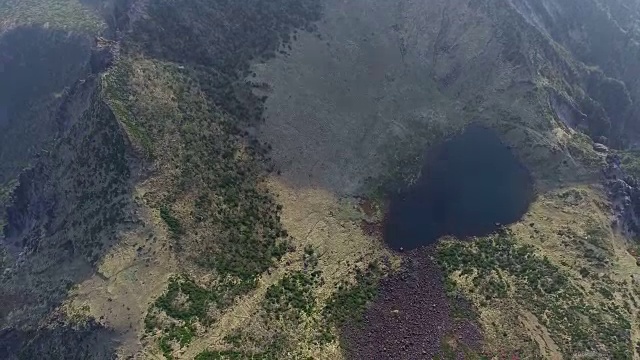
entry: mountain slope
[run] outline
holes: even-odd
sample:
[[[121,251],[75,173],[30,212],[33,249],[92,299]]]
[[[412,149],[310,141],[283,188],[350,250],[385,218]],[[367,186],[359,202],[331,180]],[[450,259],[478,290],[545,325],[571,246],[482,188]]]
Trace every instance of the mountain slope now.
[[[145,358],[190,359],[249,358],[413,358],[514,355],[523,358],[638,358],[637,218],[636,142],[638,138],[636,73],[638,1],[509,0],[457,1],[308,0],[196,1],[50,1],[5,3],[0,8],[0,151],[1,255],[0,353],[6,358]],[[408,252],[388,248],[381,240],[389,196],[415,182],[436,147],[472,123],[491,129],[532,174],[537,195],[522,220],[498,228],[494,234],[471,239],[445,238],[433,246]]]

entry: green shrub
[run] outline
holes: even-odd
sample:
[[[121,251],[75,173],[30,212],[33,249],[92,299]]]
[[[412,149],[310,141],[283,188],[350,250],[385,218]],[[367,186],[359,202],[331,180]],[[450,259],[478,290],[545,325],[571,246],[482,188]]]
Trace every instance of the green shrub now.
[[[324,316],[329,322],[335,326],[342,326],[346,321],[353,320],[360,321],[369,302],[375,298],[377,291],[379,282],[382,276],[382,269],[375,263],[371,263],[365,271],[357,270],[356,277],[356,285],[351,285],[345,282],[338,285],[337,291],[330,297],[323,311]]]
[[[163,220],[166,224],[171,234],[175,237],[177,237],[185,233],[178,219],[173,216],[168,206],[162,206],[160,209],[160,215]]]

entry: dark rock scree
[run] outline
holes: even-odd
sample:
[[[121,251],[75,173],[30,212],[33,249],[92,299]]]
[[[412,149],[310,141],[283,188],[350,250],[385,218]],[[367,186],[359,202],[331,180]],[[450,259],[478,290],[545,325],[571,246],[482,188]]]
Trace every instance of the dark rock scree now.
[[[404,270],[382,281],[377,298],[364,314],[362,322],[349,324],[342,330],[348,359],[432,359],[436,356],[442,354],[445,340],[459,356],[467,349],[478,350],[482,339],[480,329],[468,319],[454,319],[452,306],[465,306],[461,304],[452,304],[446,294],[440,270],[430,257],[432,250],[427,248],[421,248],[406,253]]]

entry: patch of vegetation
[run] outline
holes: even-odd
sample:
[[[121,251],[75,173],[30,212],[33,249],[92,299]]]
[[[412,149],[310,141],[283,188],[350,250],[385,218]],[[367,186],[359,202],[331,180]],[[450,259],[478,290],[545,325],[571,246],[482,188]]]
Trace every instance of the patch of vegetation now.
[[[131,136],[145,149],[145,153],[154,155],[152,160],[171,170],[173,185],[158,205],[173,234],[185,235],[201,240],[180,243],[199,265],[216,270],[221,277],[234,276],[248,282],[266,270],[287,251],[287,233],[280,224],[279,208],[268,192],[260,184],[265,174],[266,146],[253,139],[247,138],[240,129],[242,121],[217,107],[210,99],[214,96],[205,91],[216,82],[213,72],[200,68],[189,68],[144,60],[118,64],[105,79],[105,92],[108,96],[110,105]],[[191,217],[181,216],[169,212],[165,204],[176,202],[195,191]]]
[[[307,245],[304,249],[303,260],[303,264],[305,269],[314,269],[317,267],[318,261],[318,255],[312,245]]]
[[[136,143],[140,145],[145,156],[152,160],[154,147],[153,142],[149,134],[145,131],[144,127],[134,115],[134,107],[132,98],[134,95],[134,91],[130,86],[129,82],[132,75],[132,66],[131,62],[125,59],[109,70],[102,79],[102,87],[106,100],[119,121],[124,125],[128,133]]]
[[[224,350],[215,350],[206,351],[198,355],[200,359],[272,359],[291,358],[299,340],[296,330],[300,325],[316,327],[325,327],[325,323],[315,317],[317,309],[317,302],[315,291],[322,280],[320,271],[316,269],[318,261],[318,256],[313,246],[306,246],[302,258],[304,269],[285,274],[281,279],[267,288],[264,298],[261,303],[261,320],[260,328],[265,329],[258,332],[241,329],[234,330],[223,339],[230,346]]]
[[[160,337],[159,342],[159,346],[162,352],[166,359],[172,360],[174,358],[172,354],[173,348],[172,344],[177,343],[181,348],[187,345],[192,341],[195,334],[195,330],[191,324],[180,326],[172,324],[169,328],[164,330],[164,334]]]
[[[629,151],[619,152],[621,162],[621,166],[624,171],[628,174],[633,176],[638,179],[640,178],[640,151],[628,150]]]
[[[236,295],[245,293],[256,286],[254,281],[249,282],[235,281],[230,279],[214,284],[207,288],[199,285],[192,279],[185,275],[171,278],[166,292],[156,300],[153,306],[162,311],[171,318],[189,323],[199,321],[206,324],[214,320],[208,313],[214,305],[218,310],[226,308],[231,305],[233,300]]]
[[[305,247],[303,257],[304,270],[295,271],[287,274],[276,283],[268,287],[262,305],[264,319],[267,324],[273,323],[274,320],[282,320],[286,319],[292,323],[297,323],[301,320],[303,316],[311,316],[315,309],[316,305],[315,289],[319,284],[321,280],[321,272],[316,269],[318,261],[318,256],[313,247],[309,245]]]
[[[179,221],[176,217],[172,215],[171,211],[168,206],[162,206],[160,209],[160,215],[162,219],[166,224],[171,234],[175,237],[177,237],[185,233]]]
[[[204,136],[200,126],[180,126],[184,143],[190,145],[185,150],[181,160],[183,177],[180,182],[186,186],[195,181],[208,191],[210,197],[218,200],[209,207],[201,209],[201,218],[218,229],[216,243],[204,250],[198,261],[201,265],[215,269],[221,274],[235,276],[248,281],[271,267],[274,259],[278,259],[286,253],[288,244],[284,240],[288,235],[280,224],[279,207],[265,190],[259,186],[265,169],[261,164],[265,162],[266,149],[259,142],[249,139],[250,147],[243,145],[243,140],[235,135],[240,132],[233,118],[220,112],[213,112],[213,126],[210,133]],[[205,126],[212,123],[204,114],[199,115],[189,108],[190,100],[198,95],[178,92],[178,103],[183,114],[193,114],[193,119],[188,119],[187,123],[200,123]],[[211,75],[197,71],[191,74],[205,84],[210,83],[214,80],[207,80]]]
[[[280,320],[286,317],[291,317],[298,320],[302,315],[310,316],[316,305],[316,301],[313,291],[319,280],[320,276],[320,272],[316,270],[314,271],[298,271],[288,274],[275,284],[271,285],[267,290],[264,301],[262,306],[265,312],[268,321],[273,318]]]
[[[339,284],[336,291],[331,297],[323,310],[323,314],[328,321],[335,326],[340,326],[350,320],[361,321],[361,320],[367,305],[376,297],[379,282],[383,275],[383,270],[377,263],[372,262],[365,271],[358,269],[356,271],[356,284],[351,284],[344,282]]]
[[[571,135],[571,140],[567,142],[567,149],[571,155],[573,157],[577,159],[583,164],[592,169],[597,169],[602,167],[605,161],[600,155],[593,150],[593,142],[586,133],[576,132]]]
[[[158,341],[159,347],[167,359],[172,359],[173,343],[181,348],[189,344],[195,335],[195,324],[210,325],[217,320],[213,314],[217,311],[221,311],[230,306],[237,295],[245,293],[255,287],[255,282],[245,282],[229,279],[213,284],[208,287],[199,285],[192,279],[185,275],[170,278],[167,291],[152,304],[144,320],[146,334],[151,335],[157,328],[163,332]]]
[[[105,24],[98,15],[77,0],[49,0],[45,1],[33,0],[7,0],[0,3],[0,20],[10,24],[14,23],[18,25],[42,25],[47,24],[49,27],[59,29],[71,31],[80,31],[93,34],[97,34],[105,28]]]
[[[574,284],[568,274],[550,262],[548,258],[538,255],[534,247],[527,245],[518,245],[509,231],[504,232],[472,242],[443,242],[438,249],[438,261],[450,280],[454,273],[464,277],[470,277],[474,294],[481,296],[481,301],[489,301],[499,298],[512,298],[518,305],[534,314],[549,331],[551,336],[566,356],[583,352],[592,352],[618,359],[632,358],[630,338],[630,325],[626,311],[614,304],[602,302],[595,304],[587,301],[588,295]],[[610,289],[599,290],[605,298],[611,298]]]

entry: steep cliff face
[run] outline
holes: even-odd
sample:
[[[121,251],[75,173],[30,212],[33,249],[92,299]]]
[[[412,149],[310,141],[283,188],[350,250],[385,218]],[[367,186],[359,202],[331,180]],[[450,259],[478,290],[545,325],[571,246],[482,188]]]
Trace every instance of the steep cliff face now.
[[[101,1],[50,0],[7,2],[0,5],[0,210],[0,358],[165,358],[169,359],[266,358],[410,358],[461,354],[559,358],[582,354],[600,358],[638,358],[640,288],[636,279],[636,182],[629,174],[639,162],[633,148],[638,140],[640,3],[636,0],[481,0],[403,0]],[[486,236],[466,241],[446,237],[433,247],[405,254],[391,251],[381,240],[387,195],[415,182],[434,148],[472,123],[494,133],[531,173],[537,194],[523,218]],[[425,335],[418,343],[409,339],[411,332]],[[433,289],[426,301],[420,285]],[[397,328],[403,339],[388,333]]]
[[[59,125],[55,116],[56,110],[65,99],[70,89],[77,80],[85,76],[94,36],[104,29],[104,24],[98,15],[75,0],[56,0],[47,2],[31,1],[6,1],[0,4],[0,111],[1,115],[0,150],[0,186],[6,186],[8,182],[15,179],[21,170],[29,165],[31,158],[49,145]]]
[[[56,132],[57,143],[33,159],[33,165],[21,174],[6,211],[3,244],[6,256],[5,270],[2,279],[3,293],[7,300],[2,304],[2,312],[7,315],[5,326],[20,326],[31,332],[39,339],[40,330],[31,328],[41,322],[50,311],[61,304],[71,286],[94,274],[94,266],[118,240],[119,232],[134,224],[131,190],[131,171],[129,163],[127,141],[114,115],[101,97],[100,82],[94,76],[77,83],[56,114],[64,119],[66,130]],[[59,347],[58,353],[63,354],[64,330],[53,324],[52,333],[48,335],[50,345]],[[85,356],[79,351],[76,359]],[[92,351],[89,347],[84,350],[85,354]],[[33,354],[41,351],[34,347]],[[93,330],[82,330],[88,334]]]
[[[511,3],[526,20],[546,36],[566,49],[575,60],[589,66],[595,67],[584,81],[586,93],[596,104],[585,104],[585,106],[602,108],[605,112],[591,114],[592,117],[602,117],[601,121],[608,125],[594,130],[594,134],[610,137],[616,145],[627,145],[636,143],[637,124],[634,120],[638,113],[638,73],[640,66],[637,55],[640,50],[639,45],[640,34],[637,27],[637,12],[640,5],[637,1],[536,1],[511,1]]]
[[[0,39],[0,97],[0,106],[2,113],[0,147],[1,178],[0,183],[4,184],[15,178],[36,154],[47,145],[60,126],[55,117],[55,109],[61,105],[73,83],[81,77],[86,68],[90,53],[91,40],[88,36],[69,34],[65,31],[44,29],[40,26],[26,26],[16,28],[4,33]]]
[[[94,265],[117,240],[117,232],[131,222],[130,168],[127,141],[114,115],[103,99],[100,76],[113,62],[118,53],[114,43],[94,40],[91,31],[80,22],[85,9],[76,9],[77,22],[69,19],[74,3],[63,2],[58,6],[40,8],[35,4],[21,12],[13,13],[3,7],[2,18],[4,26],[0,40],[2,48],[0,92],[4,111],[0,145],[2,196],[0,200],[2,219],[1,265],[3,269],[0,282],[2,289],[0,354],[7,359],[53,358],[67,359],[114,358],[113,334],[93,318],[82,313],[74,315],[54,310],[62,304],[70,287],[95,273]],[[51,20],[42,24],[41,19]]]

